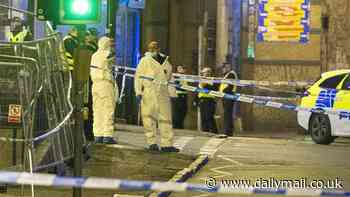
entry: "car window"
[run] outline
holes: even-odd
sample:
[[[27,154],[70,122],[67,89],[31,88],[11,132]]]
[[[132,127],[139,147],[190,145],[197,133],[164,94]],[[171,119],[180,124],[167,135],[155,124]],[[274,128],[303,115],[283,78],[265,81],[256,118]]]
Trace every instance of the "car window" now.
[[[350,90],[350,75],[348,75],[347,79],[344,81],[342,89],[345,90]]]
[[[347,74],[344,74],[340,75],[327,79],[320,84],[319,86],[322,88],[332,89],[336,89],[339,84],[343,79],[346,75]]]

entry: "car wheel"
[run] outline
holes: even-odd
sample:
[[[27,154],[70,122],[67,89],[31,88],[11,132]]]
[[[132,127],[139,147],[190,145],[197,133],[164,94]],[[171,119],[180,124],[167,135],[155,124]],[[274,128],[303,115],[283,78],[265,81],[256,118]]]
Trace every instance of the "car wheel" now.
[[[334,140],[336,138],[331,135],[331,128],[330,121],[327,115],[319,114],[313,114],[310,120],[309,131],[309,132],[313,141],[318,144],[322,144],[326,145],[331,144]]]

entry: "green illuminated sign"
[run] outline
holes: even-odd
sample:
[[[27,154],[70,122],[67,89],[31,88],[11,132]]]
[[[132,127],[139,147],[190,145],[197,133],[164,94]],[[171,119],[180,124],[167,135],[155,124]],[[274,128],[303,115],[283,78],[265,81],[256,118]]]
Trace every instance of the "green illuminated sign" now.
[[[100,18],[101,1],[99,0],[60,0],[59,19],[59,23],[62,24],[87,24],[98,23]]]

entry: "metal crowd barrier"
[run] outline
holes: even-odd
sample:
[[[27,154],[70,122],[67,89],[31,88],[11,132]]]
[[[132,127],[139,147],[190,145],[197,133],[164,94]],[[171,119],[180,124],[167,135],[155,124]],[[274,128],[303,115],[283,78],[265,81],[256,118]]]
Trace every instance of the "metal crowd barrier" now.
[[[22,160],[21,169],[27,171],[39,171],[54,167],[65,162],[73,157],[74,147],[72,135],[73,131],[71,118],[73,109],[70,99],[72,84],[71,73],[63,71],[63,63],[61,59],[60,50],[62,42],[59,34],[56,33],[44,38],[38,40],[20,43],[14,43],[0,42],[0,50],[4,55],[0,55],[0,68],[1,72],[0,81],[4,79],[14,84],[11,89],[7,88],[6,92],[1,92],[1,98],[8,98],[7,93],[11,93],[20,99],[12,102],[22,107],[20,122],[17,126],[20,127],[22,135],[14,137],[0,137],[0,143],[5,143],[8,141],[25,146],[25,149]],[[3,117],[7,115],[5,105],[0,112]],[[9,67],[15,68],[17,69],[9,69]]]

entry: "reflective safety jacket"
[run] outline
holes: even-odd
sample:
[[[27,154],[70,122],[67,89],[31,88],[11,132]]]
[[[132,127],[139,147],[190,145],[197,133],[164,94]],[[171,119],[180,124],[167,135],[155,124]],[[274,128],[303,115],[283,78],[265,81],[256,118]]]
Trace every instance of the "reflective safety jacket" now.
[[[225,83],[221,83],[220,86],[219,91],[223,93],[229,94],[233,94],[233,93],[237,92],[237,86],[236,86],[229,84]],[[232,80],[237,80],[238,78],[238,76],[236,72],[234,71],[230,71],[232,72],[227,73],[225,77],[223,78],[229,80],[231,79]],[[231,76],[231,77],[228,76],[232,75]]]
[[[179,95],[186,95],[189,93],[187,91],[181,88],[178,88],[177,86],[176,90],[176,94]],[[176,81],[176,84],[179,84],[185,86],[183,85],[188,85],[188,82],[186,81]]]
[[[77,37],[73,36],[70,34],[69,34],[63,39],[64,53],[64,57],[66,61],[68,64],[68,70],[73,70],[74,68],[74,64],[75,64],[73,56],[74,54],[74,50],[79,46],[79,42]]]
[[[97,52],[98,48],[98,47],[97,43],[93,42],[89,42],[87,43],[86,44],[86,48],[93,53]]]
[[[25,41],[26,37],[28,36],[29,32],[27,29],[23,29],[22,31],[17,33],[17,34],[12,33],[14,32],[10,32],[12,31],[6,32],[6,37],[7,41],[14,43],[21,42]]]
[[[214,90],[216,89],[213,83],[200,83],[199,86],[199,88],[202,88],[207,89],[212,91],[216,91]],[[213,98],[214,100],[215,96],[207,94],[208,93],[199,93],[198,96],[198,98]]]
[[[223,93],[231,94],[236,92],[237,91],[237,87],[230,84],[223,83],[221,84],[220,85],[219,91]]]

